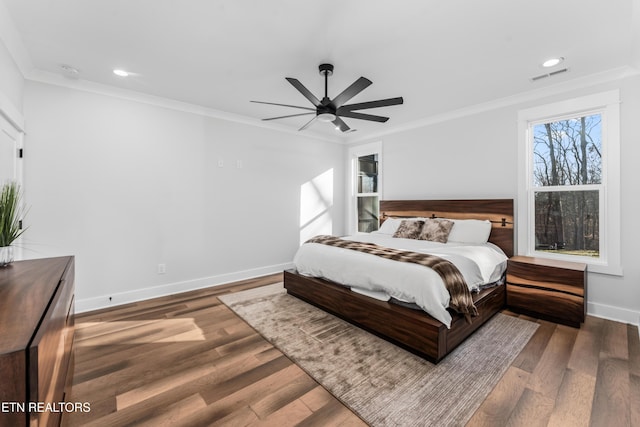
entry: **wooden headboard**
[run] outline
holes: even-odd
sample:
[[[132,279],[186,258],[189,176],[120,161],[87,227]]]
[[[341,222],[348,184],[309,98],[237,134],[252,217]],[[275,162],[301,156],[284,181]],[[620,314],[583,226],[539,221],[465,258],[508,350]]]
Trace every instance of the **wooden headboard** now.
[[[489,238],[490,242],[500,247],[508,257],[514,256],[514,199],[470,199],[468,200],[384,200],[380,202],[381,222],[391,217],[419,217],[490,220],[492,224],[492,230]]]

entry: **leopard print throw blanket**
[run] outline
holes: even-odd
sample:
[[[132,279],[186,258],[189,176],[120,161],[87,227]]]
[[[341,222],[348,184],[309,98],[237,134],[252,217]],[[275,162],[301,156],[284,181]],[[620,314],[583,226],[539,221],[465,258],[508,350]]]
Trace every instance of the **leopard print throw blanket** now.
[[[450,294],[450,307],[457,312],[463,314],[469,323],[471,320],[471,316],[477,316],[478,312],[473,302],[472,296],[464,278],[456,266],[449,261],[433,255],[389,248],[375,244],[341,239],[337,237],[326,235],[320,235],[310,239],[305,243],[316,243],[358,251],[397,261],[415,263],[432,269],[439,274]]]

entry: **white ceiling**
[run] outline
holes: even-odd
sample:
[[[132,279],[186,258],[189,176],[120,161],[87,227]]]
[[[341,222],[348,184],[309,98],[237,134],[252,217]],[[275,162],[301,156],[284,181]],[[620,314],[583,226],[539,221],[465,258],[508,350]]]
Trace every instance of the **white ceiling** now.
[[[275,106],[251,104],[250,99],[305,106],[312,106],[284,77],[296,77],[320,99],[324,93],[323,80],[316,69],[321,62],[334,63],[335,73],[329,80],[329,98],[333,97],[362,75],[374,82],[349,103],[404,96],[404,105],[362,111],[392,117],[386,124],[344,119],[357,132],[340,136],[346,140],[374,135],[468,107],[527,93],[606,71],[637,66],[640,56],[638,49],[638,0],[406,0],[400,1],[378,0],[178,0],[0,0],[4,3],[34,69],[23,71],[29,79],[49,73],[64,74],[63,63],[79,70],[79,81],[90,81],[250,118],[249,121],[304,111]],[[568,67],[568,72],[532,83],[531,77],[549,72],[539,64],[553,55],[567,58],[562,64],[550,70]],[[336,140],[338,134],[329,123],[315,123],[308,132]],[[303,116],[270,123],[295,131],[309,119]],[[122,79],[112,74],[113,68],[123,68],[135,74]]]

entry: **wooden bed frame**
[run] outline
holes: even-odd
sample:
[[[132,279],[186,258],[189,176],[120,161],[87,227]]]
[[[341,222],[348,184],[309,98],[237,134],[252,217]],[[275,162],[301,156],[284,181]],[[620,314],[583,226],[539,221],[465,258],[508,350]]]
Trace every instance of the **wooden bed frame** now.
[[[471,323],[467,322],[462,315],[450,311],[453,319],[450,329],[423,311],[408,308],[395,304],[378,300],[353,292],[347,287],[322,279],[303,276],[294,271],[284,271],[284,285],[289,294],[314,305],[431,361],[437,363],[503,307],[506,301],[505,284],[484,290],[474,295],[474,301],[479,313],[478,317],[473,317]],[[509,258],[514,254],[513,199],[475,199],[473,200],[424,200],[380,201],[381,222],[390,217],[436,217],[459,219],[486,219],[492,221],[492,229],[489,241],[500,247]]]

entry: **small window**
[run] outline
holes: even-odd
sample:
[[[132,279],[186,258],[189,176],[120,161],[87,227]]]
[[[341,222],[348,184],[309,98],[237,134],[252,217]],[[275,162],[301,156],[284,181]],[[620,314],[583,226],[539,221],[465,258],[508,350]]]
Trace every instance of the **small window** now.
[[[375,142],[349,148],[350,169],[349,192],[351,199],[349,210],[348,230],[350,234],[370,232],[378,230],[380,213],[379,208],[382,184],[381,178],[382,142]]]
[[[356,196],[357,202],[357,232],[369,232],[378,230],[379,226],[379,206],[378,183],[378,153],[357,157],[357,192]]]

